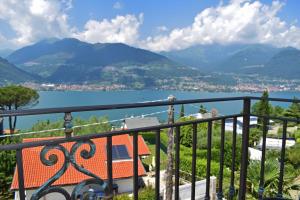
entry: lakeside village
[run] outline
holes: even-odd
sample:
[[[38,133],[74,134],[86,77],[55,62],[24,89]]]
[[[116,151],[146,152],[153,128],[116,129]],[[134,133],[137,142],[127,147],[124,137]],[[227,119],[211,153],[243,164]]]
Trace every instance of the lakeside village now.
[[[113,188],[116,200],[131,199],[133,191],[133,135],[112,136]],[[147,132],[138,134],[138,152],[139,196],[143,199],[155,199],[155,189],[155,133]],[[298,198],[300,194],[300,128],[299,124],[293,122],[288,123],[286,145],[286,157],[285,172],[283,184],[283,192],[286,197],[294,199]],[[58,170],[55,166],[64,166],[64,158],[62,154],[57,154],[55,165],[51,168],[40,161],[41,147],[31,147],[23,150],[23,156],[25,192],[28,199],[35,194],[36,189],[40,187]],[[65,133],[63,127],[65,122],[61,120],[56,122],[44,121],[39,121],[29,130],[17,130],[14,121],[10,119],[10,131],[4,131],[1,125],[1,145],[15,143],[48,140],[54,137],[63,137]],[[265,194],[276,196],[278,187],[277,182],[279,175],[279,159],[282,148],[282,124],[276,120],[270,120],[266,141],[266,164],[268,168],[265,172]],[[106,118],[94,116],[87,120],[77,118],[73,119],[74,127],[72,131],[73,136],[94,133],[99,133],[112,130],[130,129],[151,126],[156,126],[162,123],[155,116],[147,117],[143,116],[126,118],[118,128]],[[248,185],[247,199],[256,199],[260,179],[259,174],[262,155],[262,119],[252,116],[250,122],[249,152],[250,156],[247,181]],[[234,187],[230,183],[232,164],[235,166],[236,184],[238,184],[241,149],[241,137],[243,133],[243,117],[237,117],[235,162],[232,163],[233,139],[233,119],[227,119],[225,123],[224,182],[224,188]],[[192,148],[192,126],[188,125],[180,128],[180,199],[190,199],[191,184]],[[19,199],[18,173],[16,169],[16,156],[14,151],[5,152],[1,151],[0,156],[1,163],[0,168],[0,178],[1,182],[0,199]],[[78,199],[87,199],[92,196],[96,199],[101,199],[104,193],[100,185],[94,184],[88,188],[77,188],[87,177],[83,175],[73,167],[68,170],[55,183],[70,194],[75,190]],[[207,141],[202,139],[207,137],[208,123],[201,123],[197,128],[197,133],[196,188],[196,199],[204,199],[206,184],[206,169]],[[291,103],[289,107],[285,108],[273,106],[266,101],[268,93],[264,91],[263,98],[252,106],[252,112],[258,116],[262,113],[272,116],[281,116],[300,119],[300,103]],[[76,157],[83,168],[87,169],[105,180],[107,176],[105,153],[101,149],[105,148],[106,138],[93,139],[96,149],[94,156],[87,160],[80,157]],[[220,151],[220,139],[221,125],[217,120],[213,125],[212,134],[210,192],[211,197],[217,197]],[[160,152],[161,196],[165,196],[166,184],[165,171],[168,165],[167,160],[168,130],[162,130]],[[183,104],[175,121],[184,121],[209,118],[218,116],[217,109],[207,111],[203,105],[199,105],[199,110],[194,114],[185,116]],[[43,196],[45,200],[59,199],[58,193],[53,193]],[[29,89],[32,98],[26,103],[32,103],[39,98],[33,90]],[[67,149],[72,149],[73,143],[68,142],[61,145]],[[223,195],[227,198],[232,192],[225,190]],[[20,86],[15,86],[14,91],[18,90]],[[5,95],[0,87],[0,94]],[[8,108],[1,104],[3,109]],[[25,94],[28,90],[22,90]]]
[[[143,87],[129,87],[123,84],[64,84],[42,83],[41,84],[30,82],[26,82],[21,85],[37,90],[42,91],[107,91],[136,90],[143,89],[166,90],[191,91],[198,91],[221,92],[262,92],[266,89],[271,92],[294,91],[300,91],[300,84],[294,81],[285,81],[279,84],[275,84],[267,83],[269,84],[247,83],[239,83],[235,85],[224,85],[212,84],[205,82],[201,81],[195,82],[184,82],[177,84],[167,84],[163,85],[163,82],[167,83],[171,80],[161,81],[161,86],[145,88]]]
[[[150,89],[159,90],[168,90],[191,91],[198,91],[221,92],[262,92],[266,90],[271,92],[290,91],[300,91],[300,80],[290,80],[257,76],[243,76],[229,75],[233,77],[234,81],[230,83],[219,81],[214,81],[214,76],[209,76],[201,77],[197,79],[189,77],[184,77],[171,79],[167,79],[157,80],[155,86],[152,87],[148,86],[147,87],[142,83],[137,83],[133,85],[129,86],[128,84],[112,83],[98,83],[93,84],[89,83],[79,84],[64,84],[42,83],[26,82],[21,85],[31,88],[36,90],[47,91],[107,91],[130,90]],[[218,76],[222,76],[220,73]]]

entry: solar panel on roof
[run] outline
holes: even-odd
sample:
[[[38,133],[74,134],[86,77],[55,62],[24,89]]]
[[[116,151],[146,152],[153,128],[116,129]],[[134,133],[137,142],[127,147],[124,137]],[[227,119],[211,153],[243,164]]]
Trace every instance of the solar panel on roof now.
[[[121,145],[117,147],[119,154],[120,157],[123,158],[129,158],[129,155],[127,149],[125,145]]]
[[[113,145],[112,148],[112,158],[113,160],[128,159],[130,158],[129,154],[125,145]]]

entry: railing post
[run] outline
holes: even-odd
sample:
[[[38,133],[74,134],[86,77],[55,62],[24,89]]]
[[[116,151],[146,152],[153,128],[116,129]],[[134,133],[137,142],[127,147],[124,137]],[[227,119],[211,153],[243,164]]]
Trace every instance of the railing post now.
[[[155,193],[156,199],[160,199],[160,147],[161,143],[160,138],[160,129],[158,130],[156,130],[156,145],[155,149],[156,147],[155,154]]]
[[[3,135],[4,133],[4,124],[3,121],[4,123],[4,118],[2,117],[0,117],[0,135]]]
[[[173,154],[174,148],[174,142],[173,127],[170,127],[168,131],[168,137],[167,156],[167,163],[166,176],[165,174],[166,180],[166,200],[172,200],[173,190],[173,166],[174,158]],[[173,124],[174,122],[174,105],[169,105],[168,118],[168,124]],[[168,98],[169,102],[172,103],[174,102],[176,98],[174,96],[170,95]]]
[[[177,126],[175,129],[175,147],[176,145],[175,154],[175,196],[174,194],[175,200],[179,200],[179,182],[180,174],[179,176],[180,166],[180,126]]]
[[[18,174],[19,193],[20,200],[25,200],[26,195],[25,194],[24,177],[23,160],[22,149],[18,149],[20,150],[17,150],[16,154],[16,158]]]
[[[236,146],[237,128],[237,117],[234,117],[233,120],[233,129],[232,146],[232,157],[231,174],[230,182],[229,195],[229,200],[233,200],[233,199],[235,195],[235,188],[234,184],[235,178],[235,172],[236,154]]]
[[[65,130],[64,130],[66,138],[69,138],[73,136],[73,130],[72,126],[73,128],[72,121],[72,114],[70,113],[65,113],[64,120],[64,126]]]
[[[138,132],[134,132],[133,135],[133,181],[134,189],[133,194],[134,198],[132,199],[137,200],[138,200],[138,195],[139,183],[138,164]]]
[[[206,173],[206,185],[205,200],[209,200],[211,199],[210,192],[210,182],[211,164],[211,157],[212,139],[212,130],[213,122],[211,121],[208,122],[207,139],[207,156]]]
[[[245,200],[246,196],[246,183],[247,175],[248,159],[248,155],[249,137],[250,121],[250,117],[251,101],[249,97],[245,97],[244,99],[243,106],[243,124],[242,143],[242,150],[241,159],[240,178],[240,182],[239,187],[240,185],[239,194],[239,200]]]
[[[218,200],[222,200],[223,198],[223,176],[224,160],[224,156],[225,134],[225,119],[222,119],[221,122],[221,136],[220,153],[220,163],[219,180],[219,190],[217,194]]]
[[[279,180],[278,187],[278,191],[277,198],[283,198],[283,183],[284,173],[285,159],[286,143],[287,129],[287,125],[288,121],[286,120],[283,121],[283,126],[282,143],[281,151],[280,162],[280,172],[278,182]]]
[[[112,137],[110,136],[108,136],[107,139],[107,170],[108,189],[107,199],[113,199],[113,183],[112,160]]]

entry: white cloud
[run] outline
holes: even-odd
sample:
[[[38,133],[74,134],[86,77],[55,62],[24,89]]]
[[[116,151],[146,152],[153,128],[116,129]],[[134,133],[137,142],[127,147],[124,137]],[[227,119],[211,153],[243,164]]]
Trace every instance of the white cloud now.
[[[244,43],[267,43],[279,46],[294,46],[300,48],[300,28],[292,24],[288,24],[277,16],[283,5],[283,3],[278,1],[273,1],[271,5],[265,5],[258,1],[242,0],[232,0],[226,6],[222,2],[216,7],[208,8],[196,15],[192,24],[186,27],[173,29],[169,34],[150,37],[140,42],[139,46],[156,51],[164,51],[187,48],[193,45],[200,44],[223,43],[223,44],[235,42]]]
[[[7,41],[8,41],[7,38],[5,38],[0,32],[0,46],[1,44],[0,49],[4,49],[9,47],[9,45]]]
[[[20,1],[16,0],[1,0],[0,13],[0,19],[1,19],[8,23],[12,30],[16,33],[16,37],[8,41],[13,46],[22,46],[36,41],[44,38],[53,37],[66,37],[70,35],[70,28],[68,24],[68,15],[66,14],[66,10],[72,7],[72,0],[53,0],[49,1],[45,0],[24,0]]]
[[[143,22],[143,14],[141,14],[137,17],[134,15],[117,16],[111,20],[105,19],[100,21],[94,20],[90,20],[86,23],[82,32],[76,32],[73,36],[81,40],[93,43],[102,42],[111,42],[109,43],[118,42],[126,43],[132,45],[136,44],[139,37],[139,28]]]
[[[158,32],[163,32],[168,31],[168,28],[165,26],[160,26],[156,27],[156,28]]]
[[[118,10],[123,8],[123,7],[122,3],[117,1],[117,2],[114,3],[113,8]]]
[[[221,1],[218,6],[208,8],[198,13],[189,26],[170,29],[165,26],[156,27],[156,33],[152,36],[147,37],[144,39],[139,38],[139,30],[143,23],[143,13],[138,16],[130,14],[121,16],[117,16],[111,19],[103,19],[97,20],[92,18],[85,23],[83,30],[79,27],[70,27],[68,20],[68,16],[67,11],[72,8],[72,0],[1,0],[0,13],[0,19],[9,25],[15,34],[12,36],[4,37],[0,29],[0,48],[7,47],[17,47],[24,46],[42,39],[52,37],[75,37],[81,40],[92,43],[101,42],[120,42],[139,47],[156,51],[166,51],[186,48],[198,44],[225,43],[265,43],[280,46],[292,46],[300,48],[300,29],[296,22],[289,23],[279,18],[278,13],[284,5],[281,1],[272,1],[272,5],[264,4],[257,0],[231,0],[227,4]],[[113,6],[116,9],[120,9],[124,6],[117,0]]]

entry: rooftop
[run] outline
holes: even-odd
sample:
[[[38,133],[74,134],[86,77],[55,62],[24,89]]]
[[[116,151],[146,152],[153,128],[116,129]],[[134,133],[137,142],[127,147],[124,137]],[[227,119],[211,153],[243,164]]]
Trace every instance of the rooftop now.
[[[51,150],[46,154],[46,158],[50,158],[51,154],[54,154],[58,156],[57,163],[52,166],[45,166],[40,160],[40,153],[43,147],[42,145],[38,147],[28,148],[23,150],[24,176],[24,180],[25,188],[36,188],[42,185],[56,173],[58,172],[63,165],[64,159],[63,153],[57,149]],[[80,146],[75,155],[75,159],[80,166],[88,170],[103,179],[107,179],[106,148],[106,138],[91,139],[96,146],[96,150],[95,154],[92,158],[84,160],[80,155],[81,150],[89,150],[87,143]],[[124,135],[112,136],[112,145],[126,145],[130,159],[118,160],[117,162],[113,162],[113,178],[116,179],[128,178],[133,176],[133,148],[132,137],[127,134]],[[83,174],[70,165],[66,171],[53,185],[70,185],[77,184],[91,177]],[[138,142],[139,155],[149,155],[150,151],[144,141],[143,137],[139,135]],[[12,183],[11,188],[13,190],[18,189],[18,174],[16,168]],[[138,162],[138,175],[141,176],[145,175],[145,170],[140,160]],[[43,140],[58,139],[56,138],[30,138],[28,139],[24,139],[23,142],[30,142]],[[74,142],[68,142],[61,145],[69,151],[74,144]]]

